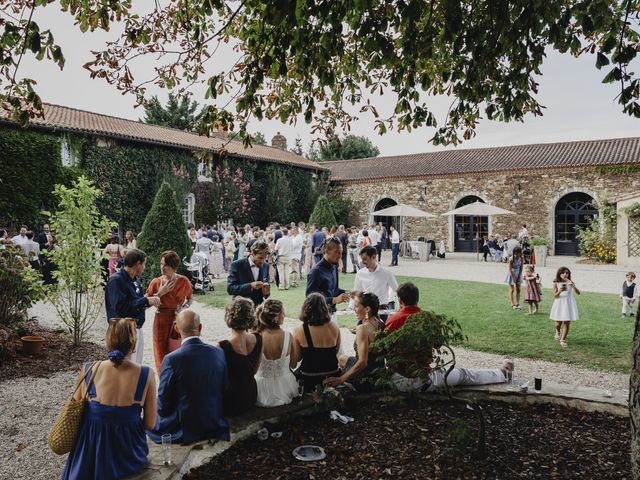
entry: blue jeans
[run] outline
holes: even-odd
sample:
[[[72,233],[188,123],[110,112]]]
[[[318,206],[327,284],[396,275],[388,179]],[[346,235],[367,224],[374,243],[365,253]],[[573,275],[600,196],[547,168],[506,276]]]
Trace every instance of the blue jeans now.
[[[392,258],[391,265],[393,265],[397,266],[398,264],[398,260],[399,248],[400,244],[398,243],[393,243],[392,246]]]

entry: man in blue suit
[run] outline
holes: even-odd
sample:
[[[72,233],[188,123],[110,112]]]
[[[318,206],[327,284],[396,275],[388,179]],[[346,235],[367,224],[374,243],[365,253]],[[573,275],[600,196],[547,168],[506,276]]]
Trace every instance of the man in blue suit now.
[[[316,224],[312,224],[310,232],[311,238],[311,250],[313,254],[314,258],[314,265],[321,261],[323,257],[323,252],[322,248],[326,238],[323,232],[319,230]]]
[[[176,317],[176,323],[182,339],[181,347],[164,358],[161,366],[158,396],[158,417],[154,430],[146,432],[155,443],[160,443],[162,434],[171,434],[172,442],[185,445],[202,440],[214,439],[229,440],[230,436],[229,425],[223,414],[223,395],[227,380],[227,371],[224,353],[220,348],[205,343],[199,338],[202,327],[198,314],[190,310],[185,310]]]
[[[251,256],[234,261],[229,268],[227,282],[227,291],[229,295],[246,297],[251,299],[256,307],[266,298],[270,296],[269,275],[269,266],[265,262],[269,252],[269,247],[267,243],[263,242],[255,242],[251,247]]]

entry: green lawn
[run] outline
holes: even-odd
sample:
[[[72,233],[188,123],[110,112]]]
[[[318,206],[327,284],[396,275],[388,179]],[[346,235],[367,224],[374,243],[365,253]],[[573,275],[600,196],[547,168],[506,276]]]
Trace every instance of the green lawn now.
[[[581,319],[572,325],[568,338],[569,347],[563,350],[553,338],[554,331],[553,323],[548,317],[553,299],[551,290],[545,290],[539,313],[533,316],[525,316],[526,304],[521,312],[512,310],[508,300],[506,285],[497,285],[477,282],[465,282],[420,278],[398,277],[398,283],[412,281],[419,287],[421,294],[420,306],[457,318],[468,340],[463,345],[474,350],[539,359],[619,372],[629,373],[634,322],[630,318],[620,319],[620,301],[616,295],[585,292],[577,298]],[[300,287],[286,291],[272,290],[272,297],[284,301],[287,317],[297,318],[304,298],[304,282]],[[216,291],[203,296],[196,296],[197,300],[217,308],[224,308],[230,298],[226,293],[226,283],[216,285]],[[353,286],[354,275],[348,274],[340,276],[340,285],[347,290]],[[340,317],[340,326],[351,326],[355,324],[355,317]]]

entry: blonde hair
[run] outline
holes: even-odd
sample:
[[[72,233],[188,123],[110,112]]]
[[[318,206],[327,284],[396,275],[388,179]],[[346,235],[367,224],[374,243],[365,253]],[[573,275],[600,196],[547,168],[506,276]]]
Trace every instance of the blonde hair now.
[[[527,271],[531,271],[529,272],[533,273],[535,272],[535,268],[534,265],[528,264],[529,265],[525,265],[524,270]]]
[[[109,351],[119,350],[125,357],[134,351],[137,339],[136,324],[135,320],[131,318],[114,318],[109,320],[108,328],[106,334],[106,344]],[[110,360],[117,366],[121,364],[123,359]]]
[[[242,297],[236,297],[231,304],[227,305],[225,309],[225,321],[228,327],[235,330],[248,330],[254,327],[256,323],[256,319],[252,300]]]
[[[280,300],[270,299],[264,302],[256,308],[255,314],[258,322],[258,331],[262,331],[266,329],[275,330],[280,328],[281,323],[278,323],[279,318],[284,310],[283,304]]]

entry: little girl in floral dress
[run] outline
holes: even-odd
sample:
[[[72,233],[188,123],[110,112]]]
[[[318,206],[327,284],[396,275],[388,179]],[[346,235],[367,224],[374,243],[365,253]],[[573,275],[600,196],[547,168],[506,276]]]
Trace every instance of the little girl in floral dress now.
[[[528,306],[528,316],[538,312],[538,304],[540,303],[541,299],[538,282],[539,282],[539,277],[535,275],[534,266],[532,265],[527,265],[524,269],[525,296],[524,299]]]

